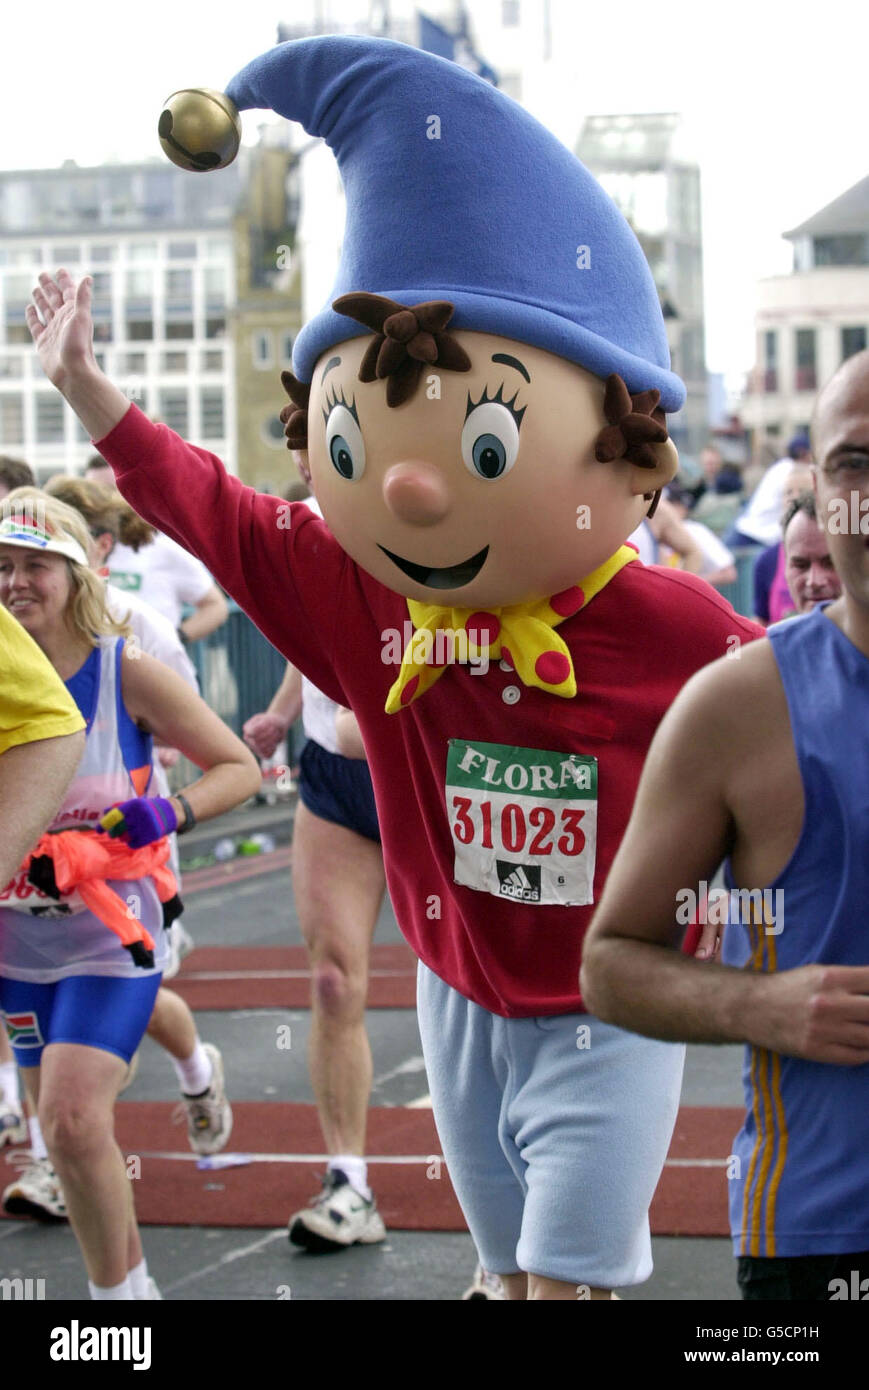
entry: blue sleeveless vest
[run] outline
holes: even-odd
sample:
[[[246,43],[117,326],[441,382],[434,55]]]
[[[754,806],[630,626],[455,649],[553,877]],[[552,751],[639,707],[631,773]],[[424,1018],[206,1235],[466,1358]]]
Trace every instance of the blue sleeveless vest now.
[[[869,661],[819,608],[811,614],[768,629],[784,689],[805,797],[805,818],[793,857],[771,886],[767,902],[774,912],[734,912],[724,934],[724,963],[758,971],[785,970],[812,963],[869,965]],[[869,1251],[869,1064],[850,1067],[804,1061],[751,1046],[746,1049],[743,1077],[748,1114],[735,1143],[728,1188],[735,1254],[767,1257]],[[729,859],[724,866],[727,886],[733,885]]]

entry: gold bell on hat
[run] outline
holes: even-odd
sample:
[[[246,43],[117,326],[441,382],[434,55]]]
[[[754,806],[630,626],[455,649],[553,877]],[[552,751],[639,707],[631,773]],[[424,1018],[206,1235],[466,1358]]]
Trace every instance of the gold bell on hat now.
[[[241,141],[241,124],[238,110],[229,97],[218,91],[210,89],[184,89],[172,94],[165,103],[158,122],[158,134],[163,151],[173,163],[188,171],[203,172],[226,167],[236,158]]]

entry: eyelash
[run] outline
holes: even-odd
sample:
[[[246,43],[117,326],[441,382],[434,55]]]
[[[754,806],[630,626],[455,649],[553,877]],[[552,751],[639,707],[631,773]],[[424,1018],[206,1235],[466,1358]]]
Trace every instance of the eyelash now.
[[[509,401],[503,400],[504,383],[502,383],[493,397],[488,394],[488,389],[484,388],[482,395],[478,401],[473,401],[469,392],[465,420],[469,417],[473,410],[483,403],[493,402],[502,405],[510,412],[519,430],[527,407],[514,408],[514,402],[518,399],[519,389]]]
[[[340,404],[346,407],[359,426],[359,419],[355,404],[355,397],[350,401],[346,400],[340,387],[338,390],[332,389],[331,394],[327,391],[326,406],[323,410],[324,423],[328,423],[329,416],[336,405]]]

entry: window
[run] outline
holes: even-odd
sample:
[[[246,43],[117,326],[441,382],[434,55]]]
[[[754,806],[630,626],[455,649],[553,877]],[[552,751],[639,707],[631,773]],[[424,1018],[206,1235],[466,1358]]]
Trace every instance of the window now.
[[[112,290],[112,277],[110,272],[102,271],[92,273],[93,287],[93,293],[94,297],[99,297],[110,298]]]
[[[170,389],[158,392],[158,408],[159,416],[168,427],[183,435],[188,432],[188,396],[186,390],[174,390]]]
[[[37,393],[36,398],[36,443],[61,443],[64,438],[64,399],[56,393]]]
[[[167,302],[182,300],[188,306],[192,299],[192,271],[188,269],[171,269],[166,271],[166,292]]]
[[[167,340],[177,340],[181,339],[186,340],[192,339],[194,335],[192,321],[188,319],[171,320],[167,319],[165,330],[165,336]]]
[[[273,336],[271,331],[259,330],[252,333],[252,351],[253,365],[258,369],[264,369],[271,368],[273,364]]]
[[[217,238],[215,239],[208,239],[205,244],[205,254],[209,259],[220,260],[229,260],[231,252],[231,244],[229,239],[225,238]]]
[[[842,327],[841,332],[841,360],[843,361],[855,354],[864,350],[867,345],[867,331],[865,326],[855,326],[851,327]]]
[[[119,360],[119,371],[138,374],[146,372],[146,354],[143,352],[131,352],[121,356]]]
[[[814,238],[814,262],[816,267],[840,265],[869,265],[869,235],[862,233]]]
[[[10,344],[23,344],[32,345],[32,341],[29,329],[25,322],[11,322],[7,321],[6,330],[6,342]]]
[[[78,263],[81,258],[81,250],[80,246],[73,244],[63,244],[52,247],[51,258],[56,266],[64,266],[71,264]]]
[[[763,332],[764,392],[773,393],[777,391],[777,332],[773,330]]]
[[[281,359],[284,364],[290,364],[292,360],[292,356],[294,341],[293,335],[288,333],[281,334]]]
[[[153,319],[144,319],[128,320],[126,327],[126,335],[129,341],[149,341],[153,340]]]
[[[16,393],[0,393],[0,445],[23,444],[24,438],[23,395]]]
[[[201,354],[201,370],[205,372],[221,372],[223,369],[223,352],[219,350],[206,351]]]
[[[13,355],[2,355],[0,358],[0,379],[9,379],[23,376],[24,372],[24,360]]]
[[[161,364],[161,370],[168,372],[187,372],[187,353],[183,351],[179,352],[167,352],[162,355]]]
[[[224,267],[206,267],[204,275],[206,302],[208,310],[217,309],[222,309],[226,300],[226,273]]]
[[[211,339],[223,338],[225,335],[226,321],[224,316],[206,317],[206,330],[205,334],[206,338]]]
[[[200,393],[201,421],[201,434],[203,438],[210,439],[223,438],[225,429],[224,416],[224,402],[223,393],[220,389],[210,388],[203,388]]]
[[[94,326],[93,333],[94,341],[104,343],[113,341],[111,316],[98,319],[95,306],[94,313]]]
[[[131,242],[127,248],[127,259],[132,262],[154,262],[157,258],[157,246],[155,242]]]
[[[128,270],[125,275],[125,291],[127,299],[140,301],[146,299],[150,301],[153,294],[153,273],[150,269],[134,270]]]
[[[286,445],[285,427],[277,416],[269,416],[263,423],[261,429],[262,436],[266,443],[274,447]]]
[[[195,241],[182,241],[168,243],[167,254],[169,259],[192,259],[196,258],[197,252],[197,246]]]
[[[32,289],[35,282],[34,275],[8,275],[5,280],[5,296],[7,308],[12,305],[24,305],[30,302]]]
[[[107,262],[114,260],[116,256],[116,247],[109,245],[95,245],[90,247],[86,257],[92,264]]]
[[[41,245],[36,245],[24,248],[11,248],[0,253],[0,264],[5,264],[11,266],[19,266],[42,265],[44,261]]]
[[[816,333],[814,329],[799,329],[795,331],[796,349],[796,387],[797,391],[816,389],[816,370],[815,357]]]

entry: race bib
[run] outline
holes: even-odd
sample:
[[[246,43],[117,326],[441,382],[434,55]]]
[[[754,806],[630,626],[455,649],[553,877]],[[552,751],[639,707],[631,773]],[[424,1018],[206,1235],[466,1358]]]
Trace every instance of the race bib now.
[[[534,905],[590,905],[593,901],[597,822],[597,760],[593,757],[453,739],[449,741],[446,780],[446,803],[455,850],[454,882],[473,889]]]
[[[112,585],[118,589],[129,592],[137,592],[141,590],[142,584],[142,576],[140,573],[120,571],[109,570],[109,579]]]
[[[74,911],[84,910],[85,904],[77,893],[66,894],[60,901],[50,898],[29,881],[26,870],[21,868],[0,893],[0,909],[10,909],[46,918],[53,918],[70,915]]]

